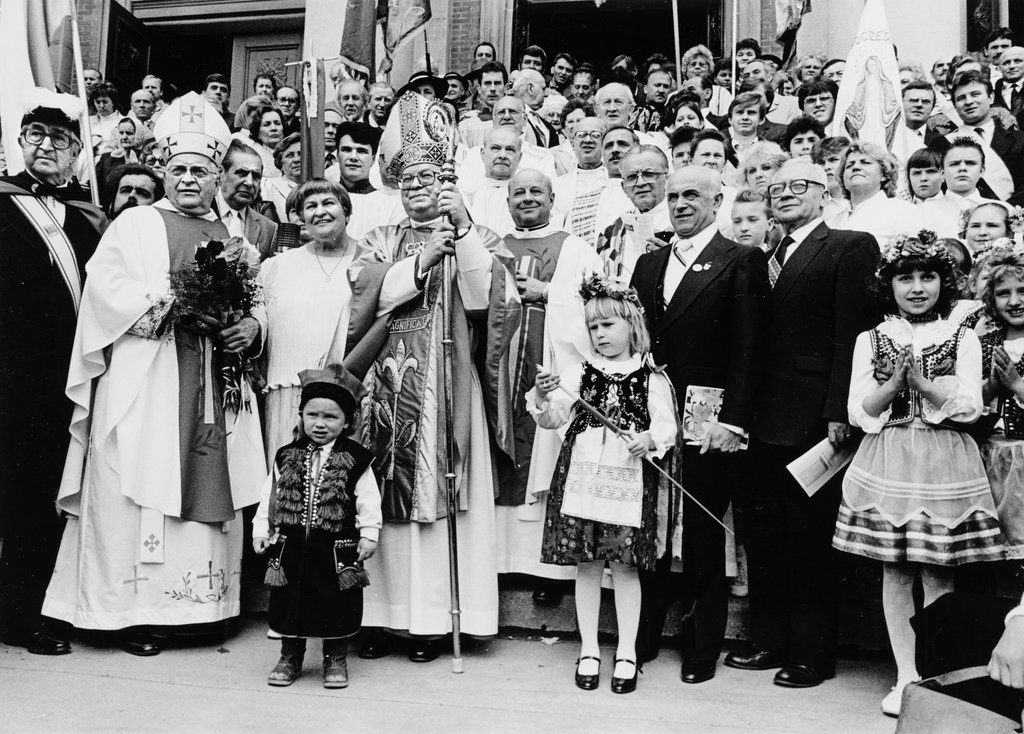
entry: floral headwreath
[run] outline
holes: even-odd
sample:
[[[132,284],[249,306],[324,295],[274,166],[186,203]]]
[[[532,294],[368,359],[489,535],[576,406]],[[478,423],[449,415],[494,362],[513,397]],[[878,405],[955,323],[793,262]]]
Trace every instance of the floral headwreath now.
[[[897,234],[894,239],[880,248],[880,269],[888,265],[892,265],[902,258],[917,257],[930,259],[935,258],[942,259],[952,264],[952,260],[948,251],[945,246],[939,243],[935,232],[927,229],[923,229],[912,235],[904,233]]]
[[[633,303],[643,314],[643,309],[637,292],[625,279],[594,272],[583,278],[578,292],[585,303],[596,297],[604,297]]]
[[[1000,206],[1006,210],[1010,224],[1011,229],[1013,233],[1021,233],[1024,229],[1024,208],[1006,203],[998,200],[990,200],[976,206],[961,210],[958,217],[958,231],[961,235],[965,235],[968,222],[973,212],[981,206],[992,205]]]

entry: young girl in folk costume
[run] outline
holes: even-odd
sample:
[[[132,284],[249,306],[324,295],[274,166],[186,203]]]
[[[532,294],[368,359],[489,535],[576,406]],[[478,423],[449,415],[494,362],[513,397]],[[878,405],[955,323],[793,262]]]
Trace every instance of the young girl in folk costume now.
[[[1024,376],[1024,258],[1022,254],[1001,248],[992,251],[989,257],[989,276],[983,299],[989,319],[995,328],[980,337],[982,353],[983,394],[986,404],[993,407],[994,428],[981,450],[999,517],[1006,558],[1024,559]]]
[[[660,458],[675,444],[676,428],[673,390],[667,377],[652,368],[649,355],[650,340],[636,292],[619,280],[593,275],[581,287],[594,358],[565,370],[560,376],[541,371],[527,401],[540,427],[565,433],[550,489],[541,556],[544,563],[577,566],[575,598],[582,646],[575,679],[578,687],[590,691],[599,685],[598,623],[602,577],[606,565],[610,567],[615,593],[618,642],[611,688],[615,693],[631,693],[637,686],[636,642],[641,600],[638,568],[653,569],[657,553],[657,473],[641,461],[642,457]],[[564,390],[578,395],[630,434],[628,444],[574,402]]]
[[[855,346],[848,406],[851,423],[867,433],[846,474],[833,543],[837,549],[883,562],[883,608],[898,672],[897,684],[882,702],[883,713],[898,715],[903,688],[918,677],[915,665],[915,635],[909,621],[915,612],[912,587],[917,576],[921,576],[925,606],[953,588],[951,566],[1000,559],[1002,554],[996,511],[977,444],[964,430],[982,414],[981,347],[973,330],[947,318],[956,288],[952,259],[929,230],[912,237],[901,235],[882,251],[876,284],[883,307],[890,315],[877,328],[859,335]]]
[[[325,370],[307,370],[301,373],[300,438],[280,449],[253,522],[253,545],[257,553],[272,552],[265,581],[271,588],[269,607],[269,627],[282,636],[282,656],[267,678],[270,686],[288,686],[300,675],[308,636],[323,638],[323,687],[340,688],[348,686],[347,655],[348,639],[360,631],[363,605],[362,588],[369,583],[361,564],[375,553],[382,518],[380,494],[370,466],[373,454],[343,434],[366,391],[360,382],[340,365],[330,365]]]

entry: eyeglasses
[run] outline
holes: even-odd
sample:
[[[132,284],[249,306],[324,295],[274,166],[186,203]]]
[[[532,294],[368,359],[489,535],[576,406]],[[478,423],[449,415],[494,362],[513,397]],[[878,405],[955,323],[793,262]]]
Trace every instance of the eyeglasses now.
[[[587,131],[574,131],[573,137],[580,140],[587,139],[598,141],[603,137],[603,133],[600,131]]]
[[[403,175],[399,180],[399,188],[402,190],[408,190],[419,187],[425,187],[434,184],[437,179],[437,172],[430,170],[424,170],[415,174]]]
[[[202,166],[194,165],[195,166],[175,165],[167,168],[166,171],[175,178],[182,178],[187,174],[200,181],[205,180],[215,175],[213,172]]]
[[[650,181],[654,181],[662,177],[667,176],[667,172],[648,170],[644,170],[624,176],[623,179],[624,183],[631,186],[638,184],[641,180]]]
[[[825,186],[819,182],[805,179],[797,179],[787,182],[774,183],[768,186],[767,193],[769,198],[776,198],[781,196],[785,191],[787,186],[792,193],[796,195],[801,195],[807,192],[808,188],[811,184],[825,188]]]
[[[22,136],[26,142],[34,146],[40,146],[48,136],[55,150],[64,150],[68,149],[76,138],[65,132],[57,129],[49,128],[39,125],[29,125],[22,129]]]

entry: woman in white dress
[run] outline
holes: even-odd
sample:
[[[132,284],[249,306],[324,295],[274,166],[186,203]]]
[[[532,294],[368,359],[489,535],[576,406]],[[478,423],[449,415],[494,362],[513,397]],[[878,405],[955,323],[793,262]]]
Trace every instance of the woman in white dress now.
[[[267,455],[272,461],[278,448],[294,440],[301,389],[298,372],[327,364],[329,355],[339,361],[344,354],[352,303],[349,271],[356,243],[345,230],[352,211],[351,199],[343,187],[325,179],[312,179],[296,189],[296,209],[311,240],[304,246],[285,251],[265,261],[259,270],[265,303],[254,312],[264,336],[264,358],[268,389],[264,420]],[[385,278],[381,293],[378,315],[418,295],[414,257],[393,266]]]

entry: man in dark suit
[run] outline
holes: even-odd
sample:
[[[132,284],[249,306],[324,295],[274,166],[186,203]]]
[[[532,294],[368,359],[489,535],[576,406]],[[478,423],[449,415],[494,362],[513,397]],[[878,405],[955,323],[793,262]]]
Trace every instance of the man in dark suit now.
[[[715,517],[711,517],[688,497],[683,502],[683,533],[684,599],[693,609],[684,623],[682,680],[697,684],[713,677],[725,634],[728,610],[728,595],[724,564],[724,532],[720,523],[731,501],[737,453],[751,428],[765,349],[769,291],[766,256],[760,249],[742,247],[720,235],[714,222],[722,200],[720,174],[705,167],[689,166],[675,172],[667,182],[666,199],[675,235],[670,245],[640,257],[631,279],[644,307],[656,362],[664,364],[682,405],[689,385],[724,389],[723,405],[717,421],[708,424],[704,440],[682,447],[680,483]],[[645,599],[640,643],[651,653],[657,646],[664,620],[664,596],[668,579],[666,557],[660,571],[642,575]]]
[[[223,162],[223,173],[220,186],[213,203],[213,211],[224,224],[231,236],[242,236],[260,252],[262,260],[273,254],[278,225],[256,210],[257,201],[263,169],[262,162],[256,151],[239,141],[233,141],[229,147]]]
[[[71,652],[66,628],[40,616],[46,590],[51,578],[65,521],[54,509],[70,438],[68,430],[74,404],[64,395],[87,261],[94,253],[107,221],[72,175],[83,144],[78,119],[84,106],[73,96],[38,89],[29,95],[18,140],[27,170],[0,180],[0,352],[0,441],[3,447],[0,467],[0,638],[7,644],[23,646],[32,654],[58,655]]]
[[[828,181],[823,169],[805,160],[787,161],[775,175],[768,191],[774,216],[787,234],[769,257],[769,278],[773,285],[764,381],[758,396],[751,457],[758,473],[756,484],[748,484],[745,501],[746,539],[754,647],[750,653],[730,652],[724,664],[734,668],[761,670],[781,667],[774,683],[789,687],[811,687],[834,675],[839,581],[837,553],[830,547],[841,495],[841,473],[810,498],[792,477],[785,466],[827,437],[837,447],[850,439],[847,405],[853,348],[858,333],[877,325],[877,311],[867,292],[878,260],[878,244],[867,232],[831,230],[820,218]]]
[[[1007,49],[1000,54],[998,66],[1002,74],[1001,78],[996,81],[994,88],[994,106],[1001,107],[1009,110],[1017,121],[1019,126],[1024,126],[1024,47],[1014,46]]]

